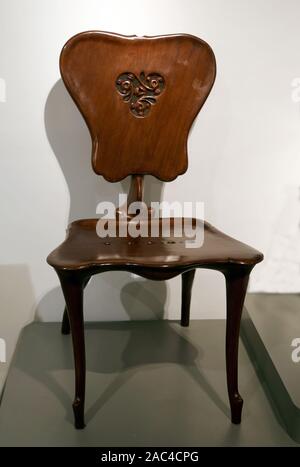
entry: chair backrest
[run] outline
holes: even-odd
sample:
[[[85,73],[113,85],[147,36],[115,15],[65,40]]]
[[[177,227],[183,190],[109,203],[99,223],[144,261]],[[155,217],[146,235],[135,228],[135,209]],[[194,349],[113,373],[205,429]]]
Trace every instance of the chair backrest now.
[[[182,34],[148,37],[125,36],[97,31],[89,31],[78,34],[70,39],[63,48],[60,59],[61,75],[68,90],[83,116],[89,128],[92,140],[92,164],[95,172],[104,176],[107,181],[116,182],[130,175],[150,174],[164,181],[170,181],[187,170],[187,138],[192,123],[205,101],[213,85],[216,71],[215,58],[210,46],[205,42],[194,36]]]

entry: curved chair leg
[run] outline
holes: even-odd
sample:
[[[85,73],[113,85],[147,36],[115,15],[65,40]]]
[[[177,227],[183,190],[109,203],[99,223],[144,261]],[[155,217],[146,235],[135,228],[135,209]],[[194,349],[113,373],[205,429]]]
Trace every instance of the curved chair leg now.
[[[73,408],[75,419],[75,426],[78,430],[84,428],[84,413],[85,391],[86,366],[85,357],[84,327],[83,318],[83,293],[85,281],[78,273],[70,272],[66,273],[61,271],[57,271],[60,280],[66,303],[70,325],[72,337],[75,368],[75,398],[73,404]]]
[[[181,278],[182,276],[182,286],[181,319],[181,326],[187,327],[189,326],[190,316],[190,312],[191,292],[194,278],[195,274],[195,269],[182,273]]]
[[[61,333],[64,335],[69,335],[70,333],[70,324],[67,309],[67,308],[65,305],[63,316],[61,328]]]
[[[70,324],[67,309],[66,305],[64,311],[63,316],[61,329],[61,333],[64,335],[69,335],[70,333]],[[89,281],[90,277],[88,277],[84,282],[84,288],[85,288]]]
[[[252,267],[246,266],[230,266],[224,273],[226,280],[227,310],[226,335],[226,360],[227,382],[228,392],[231,410],[231,417],[232,423],[237,424],[241,423],[241,416],[243,401],[238,390],[238,356],[239,336],[241,316],[249,278]]]

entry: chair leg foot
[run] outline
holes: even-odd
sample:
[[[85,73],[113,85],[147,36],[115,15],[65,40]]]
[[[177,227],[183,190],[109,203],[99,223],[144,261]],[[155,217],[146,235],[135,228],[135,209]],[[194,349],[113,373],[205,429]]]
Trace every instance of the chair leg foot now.
[[[65,307],[63,315],[63,318],[61,328],[61,333],[64,335],[69,335],[70,333],[70,324],[68,315],[67,308]]]
[[[190,317],[190,310],[191,294],[195,273],[195,269],[182,273],[181,278],[182,276],[182,285],[181,318],[181,326],[186,327],[190,326],[189,325]]]
[[[72,404],[73,409],[75,424],[75,428],[78,429],[83,429],[85,428],[84,415],[84,399],[83,401],[77,398],[77,399],[74,400],[73,405]]]
[[[239,336],[241,317],[250,274],[252,267],[248,266],[241,266],[231,265],[224,273],[226,281],[227,309],[226,334],[226,363],[227,381],[228,393],[231,411],[231,422],[238,425],[241,421],[241,417],[243,402],[238,390],[238,356]]]
[[[239,394],[235,394],[235,395],[231,401],[231,420],[233,424],[240,424],[241,422],[241,417],[243,404],[243,400],[241,396]]]
[[[84,428],[84,414],[85,392],[86,369],[85,352],[84,327],[83,318],[83,300],[84,280],[80,274],[81,273],[57,271],[61,284],[65,299],[68,312],[69,321],[72,338],[75,369],[75,395],[73,404],[73,408],[75,420],[75,427],[79,429]]]

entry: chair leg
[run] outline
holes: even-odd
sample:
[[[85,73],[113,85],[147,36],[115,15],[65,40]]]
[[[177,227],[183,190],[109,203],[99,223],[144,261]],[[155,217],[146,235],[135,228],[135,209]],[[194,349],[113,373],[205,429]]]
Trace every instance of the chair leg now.
[[[66,303],[66,307],[68,315],[72,337],[75,368],[75,396],[73,404],[73,408],[75,420],[75,426],[78,430],[84,428],[84,413],[85,391],[86,366],[85,357],[84,327],[83,318],[83,299],[84,281],[79,274],[72,272],[66,273],[59,271],[58,274],[60,280]]]
[[[225,271],[227,303],[226,341],[226,360],[227,382],[228,392],[231,410],[231,417],[232,423],[237,424],[241,423],[241,416],[243,401],[238,390],[238,357],[239,335],[242,310],[246,293],[249,277],[252,267],[246,266],[232,266]]]
[[[69,335],[70,333],[70,323],[66,305],[64,311],[63,316],[61,329],[61,333],[64,335]],[[90,278],[88,277],[84,282],[84,289],[88,283]]]
[[[64,311],[63,316],[61,328],[61,333],[64,335],[69,335],[70,333],[70,324],[67,309],[66,305]]]
[[[182,286],[181,319],[181,326],[187,327],[189,326],[190,316],[190,312],[191,292],[194,278],[195,274],[195,269],[182,273],[181,278],[182,276]]]

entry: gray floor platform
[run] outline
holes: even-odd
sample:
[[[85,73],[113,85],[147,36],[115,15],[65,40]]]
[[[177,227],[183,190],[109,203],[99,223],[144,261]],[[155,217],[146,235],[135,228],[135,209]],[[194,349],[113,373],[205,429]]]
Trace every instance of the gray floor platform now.
[[[70,336],[61,336],[59,323],[34,323],[26,327],[22,332],[9,373],[0,408],[0,446],[215,446],[293,446],[297,445],[288,435],[273,411],[242,343],[240,347],[240,390],[245,400],[242,423],[239,427],[230,423],[225,379],[224,338],[225,321],[220,320],[193,320],[189,328],[183,328],[175,321],[129,322],[88,324],[86,328],[87,362],[86,429],[79,431],[74,429],[71,405],[73,394],[73,362]]]
[[[300,443],[300,363],[292,361],[292,352],[294,348],[291,344],[295,338],[300,338],[300,294],[266,294],[258,293],[256,294],[248,294],[246,301],[246,309],[243,314],[242,327],[242,338],[252,360],[258,372],[267,383],[265,389],[273,405],[274,410],[278,412],[289,435],[296,441]]]

